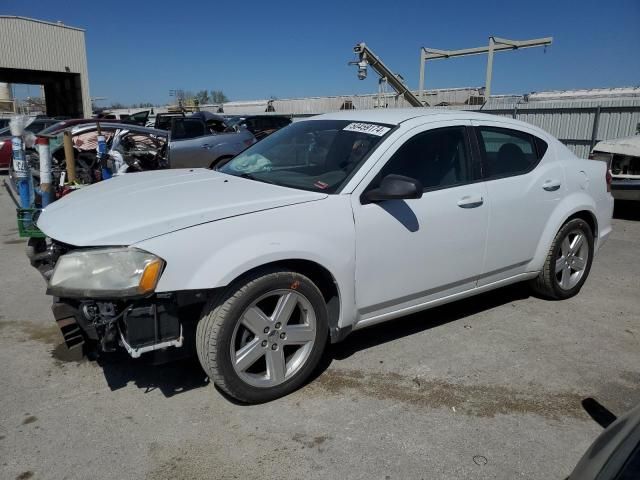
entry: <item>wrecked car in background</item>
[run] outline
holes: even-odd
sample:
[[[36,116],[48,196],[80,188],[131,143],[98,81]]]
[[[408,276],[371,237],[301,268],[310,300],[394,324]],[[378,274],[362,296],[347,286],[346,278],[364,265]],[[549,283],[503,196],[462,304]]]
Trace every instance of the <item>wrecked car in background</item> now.
[[[109,166],[114,175],[171,168],[213,167],[233,157],[255,142],[255,138],[247,129],[237,128],[227,133],[229,127],[222,117],[206,112],[199,112],[189,116],[171,117],[171,131],[120,123],[99,122],[94,119],[81,119],[56,122],[39,133],[50,137],[49,143],[52,160],[52,177],[59,197],[66,191],[63,187],[66,173],[66,166],[63,137],[65,131],[71,131],[77,181],[83,184],[91,184],[102,180],[101,170],[97,157],[97,145],[98,129],[102,131],[106,141]],[[39,185],[39,157],[36,148],[30,148],[26,156],[30,165],[35,187]],[[14,185],[16,180],[14,172],[10,168],[10,178]]]
[[[242,116],[229,116],[225,118],[226,122],[228,126],[227,131],[232,131],[238,128],[246,128],[259,140],[292,123],[291,117],[281,115],[254,115]]]
[[[167,132],[129,124],[107,123],[100,122],[100,128],[107,142],[107,152],[111,159],[113,173],[118,174],[168,168],[167,150],[168,146],[168,136]],[[97,158],[97,148],[98,126],[96,122],[87,122],[83,120],[76,124],[55,126],[42,132],[50,135],[51,171],[53,183],[58,197],[64,192],[64,183],[67,169],[63,142],[64,131],[70,130],[72,141],[77,181],[84,184],[91,184],[101,180],[100,168]],[[33,148],[27,151],[26,156],[30,166],[34,185],[38,187],[40,174],[39,170],[40,162],[37,150]],[[9,177],[15,185],[15,173],[11,168]]]
[[[141,126],[145,126],[148,120],[151,110],[144,110],[132,114],[126,113],[116,113],[105,111],[98,113],[95,118],[101,120],[122,123],[133,124]]]
[[[229,127],[223,117],[207,112],[197,112],[187,117],[175,117],[171,119],[170,142],[169,152],[171,168],[183,168],[194,167],[211,168],[233,157],[257,141],[255,137],[249,130],[242,128],[228,130]]]
[[[0,171],[9,170],[12,156],[11,137],[10,129],[7,121],[7,125],[0,130]],[[46,118],[34,118],[25,128],[26,131],[35,134],[42,132],[52,125],[59,123],[61,120]]]
[[[156,128],[157,129],[170,130],[171,126],[171,122],[173,118],[183,118],[187,115],[181,112],[170,112],[166,113],[160,113],[156,114],[154,118],[149,120],[145,126]]]
[[[627,200],[640,201],[640,133],[632,136],[609,140],[604,140],[599,142],[595,145],[589,158],[606,162],[609,168],[612,177],[611,186],[611,192],[614,198],[618,200]]]

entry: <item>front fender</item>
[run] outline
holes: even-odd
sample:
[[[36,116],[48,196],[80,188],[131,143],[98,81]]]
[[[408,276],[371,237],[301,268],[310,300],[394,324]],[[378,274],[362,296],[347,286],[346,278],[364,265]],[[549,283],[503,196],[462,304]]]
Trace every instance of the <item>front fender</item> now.
[[[578,212],[583,211],[588,211],[597,219],[596,213],[597,209],[595,203],[592,197],[583,191],[578,191],[570,194],[563,198],[553,211],[540,238],[534,257],[527,267],[527,271],[538,271],[542,269],[552,243],[557,233],[569,217]],[[593,232],[595,237],[598,232]]]
[[[335,195],[322,200],[257,212],[195,226],[141,242],[135,246],[161,256],[168,263],[155,291],[160,292],[187,290],[200,290],[224,287],[246,272],[262,265],[284,260],[305,260],[317,263],[330,272],[335,281],[340,297],[340,317],[338,326],[350,325],[355,317],[354,273],[355,269],[355,231],[348,196]]]

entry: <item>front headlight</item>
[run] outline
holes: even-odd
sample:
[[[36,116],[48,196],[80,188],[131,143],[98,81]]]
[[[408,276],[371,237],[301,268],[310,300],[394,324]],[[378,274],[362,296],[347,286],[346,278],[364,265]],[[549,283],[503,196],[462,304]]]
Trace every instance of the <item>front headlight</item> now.
[[[144,295],[153,291],[162,272],[165,262],[160,258],[150,253],[132,248],[106,248],[101,249],[76,251],[63,255],[59,258],[52,275],[47,293],[61,297],[127,297]]]

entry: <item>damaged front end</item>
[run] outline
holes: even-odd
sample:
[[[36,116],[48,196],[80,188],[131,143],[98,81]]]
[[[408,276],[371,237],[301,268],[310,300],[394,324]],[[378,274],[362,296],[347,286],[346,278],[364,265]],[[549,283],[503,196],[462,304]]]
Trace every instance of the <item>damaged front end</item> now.
[[[202,292],[155,293],[154,289],[164,266],[164,261],[147,252],[123,247],[81,249],[48,239],[31,239],[27,252],[32,265],[39,270],[48,283],[47,293],[54,297],[52,311],[69,349],[80,350],[90,356],[123,348],[134,359],[148,352],[156,352],[158,358],[172,358],[192,355],[192,345],[185,345],[185,334],[190,340],[206,295]]]
[[[184,346],[184,334],[185,324],[181,321],[179,312],[188,306],[202,301],[192,294],[191,302],[186,305],[185,298],[179,298],[180,294],[169,294],[162,297],[155,295],[146,299],[129,302],[125,301],[102,301],[55,298],[52,308],[55,319],[61,330],[68,348],[72,349],[81,347],[85,353],[111,352],[123,347],[132,358],[138,358],[144,353]]]

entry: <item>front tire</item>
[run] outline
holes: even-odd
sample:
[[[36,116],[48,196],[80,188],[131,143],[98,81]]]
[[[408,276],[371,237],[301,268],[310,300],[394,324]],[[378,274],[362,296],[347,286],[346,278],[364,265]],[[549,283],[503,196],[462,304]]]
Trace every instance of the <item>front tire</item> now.
[[[259,403],[269,401],[292,392],[301,386],[317,366],[323,353],[328,335],[328,323],[326,307],[322,293],[310,279],[296,272],[280,269],[262,269],[235,282],[212,298],[205,307],[196,331],[196,348],[200,362],[212,381],[222,390],[236,399],[248,403]]]
[[[581,219],[575,218],[564,224],[555,237],[548,254],[543,268],[538,277],[532,281],[532,287],[538,294],[551,299],[565,299],[574,296],[579,292],[587,278],[592,264],[594,249],[594,242],[592,230],[588,223]]]

